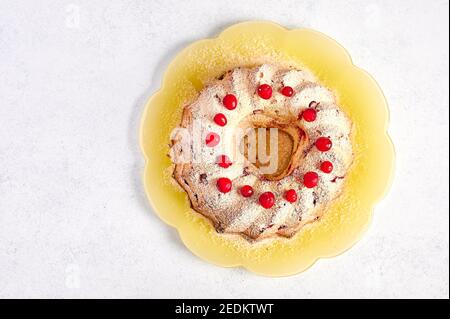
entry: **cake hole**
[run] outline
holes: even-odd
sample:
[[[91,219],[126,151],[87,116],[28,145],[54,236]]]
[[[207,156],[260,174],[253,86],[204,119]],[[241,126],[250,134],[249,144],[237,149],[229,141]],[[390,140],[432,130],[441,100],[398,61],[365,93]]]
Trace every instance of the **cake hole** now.
[[[264,179],[273,181],[280,180],[292,173],[295,168],[299,166],[302,159],[302,155],[305,148],[308,144],[308,138],[303,130],[298,124],[296,117],[282,116],[272,112],[261,112],[263,113],[253,114],[242,120],[239,126],[243,130],[244,134],[240,135],[239,150],[246,158],[254,168],[258,170],[261,175]]]
[[[243,144],[244,156],[258,168],[268,172],[265,176],[269,178],[277,177],[285,171],[291,161],[294,144],[293,138],[286,132],[284,130],[278,129],[275,135],[276,140],[271,142],[272,135],[274,131],[269,128],[254,128],[252,133],[245,136],[242,142]],[[261,148],[259,144],[261,142],[265,143],[265,147]],[[248,154],[255,150],[254,156],[250,155],[250,159]],[[261,155],[258,150],[262,150],[266,152]],[[265,140],[260,141],[261,136],[265,136]],[[274,151],[273,149],[274,143],[277,143]],[[264,130],[262,134],[257,131]],[[254,134],[254,138],[252,138],[251,134]]]

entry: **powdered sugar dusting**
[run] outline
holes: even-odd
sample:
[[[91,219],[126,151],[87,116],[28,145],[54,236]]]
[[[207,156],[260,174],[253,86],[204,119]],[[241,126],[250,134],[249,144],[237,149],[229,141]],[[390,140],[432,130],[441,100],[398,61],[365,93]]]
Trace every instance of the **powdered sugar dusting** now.
[[[276,234],[289,237],[305,224],[314,220],[323,213],[324,206],[337,197],[341,191],[345,175],[352,161],[352,147],[350,139],[351,123],[336,103],[336,99],[330,90],[320,85],[309,71],[270,64],[263,64],[252,68],[240,67],[226,73],[221,80],[212,80],[200,93],[196,101],[187,107],[190,113],[189,122],[184,126],[189,130],[194,130],[193,124],[195,120],[201,121],[207,131],[218,133],[222,140],[217,147],[198,149],[203,161],[176,165],[175,176],[180,184],[188,193],[194,209],[211,219],[219,231],[234,233],[240,233],[253,238],[262,238]],[[255,111],[274,112],[289,116],[299,123],[309,138],[309,143],[305,148],[303,159],[290,175],[279,181],[266,181],[258,171],[242,154],[234,152],[236,140],[236,129],[243,119]],[[269,209],[262,208],[258,203],[258,196],[267,190],[275,194],[276,205]],[[302,185],[303,174],[310,171],[318,172],[319,184],[313,190]],[[334,144],[329,152],[319,152],[314,145],[315,140],[322,136],[329,137]],[[228,193],[221,193],[217,190],[216,182],[219,177],[228,177],[233,182],[233,189]],[[306,122],[296,118],[311,105],[317,110],[317,119],[312,122]],[[260,98],[256,92],[260,84],[270,84],[273,89],[273,97],[267,100]],[[189,144],[174,141],[172,157],[193,148],[194,140]],[[234,94],[238,101],[236,109],[228,110],[222,104],[222,99],[227,94]],[[225,169],[214,163],[219,154],[225,154],[232,158],[233,164]],[[298,200],[292,204],[283,198],[286,189],[295,189],[298,195]],[[212,117],[219,112],[227,116],[228,124],[222,127],[215,124]],[[239,194],[239,189],[244,185],[251,185],[254,190],[254,195],[248,199]],[[320,171],[320,163],[326,160],[332,162],[335,168],[330,175]],[[279,92],[282,87],[287,85],[294,88],[295,94],[291,97],[285,97]]]

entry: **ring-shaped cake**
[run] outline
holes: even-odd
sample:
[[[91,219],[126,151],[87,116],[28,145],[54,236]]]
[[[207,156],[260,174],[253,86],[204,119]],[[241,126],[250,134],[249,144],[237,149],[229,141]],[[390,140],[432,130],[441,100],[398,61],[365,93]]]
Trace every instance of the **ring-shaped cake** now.
[[[317,79],[307,70],[299,70],[292,67],[265,64],[252,68],[238,67],[209,82],[194,102],[185,106],[181,123],[182,130],[176,131],[172,138],[172,159],[175,163],[174,176],[180,185],[188,194],[193,208],[212,221],[217,231],[224,233],[238,233],[252,240],[266,238],[275,235],[290,237],[307,224],[317,220],[322,216],[328,206],[340,193],[353,157],[350,137],[351,122],[337,104],[333,92],[318,83]],[[251,161],[243,152],[236,151],[236,146],[244,134],[238,134],[253,128],[277,129],[289,136],[291,146],[282,154],[287,160],[281,168],[269,173],[269,166],[257,167],[254,156]],[[273,145],[280,149],[279,141],[275,140]]]

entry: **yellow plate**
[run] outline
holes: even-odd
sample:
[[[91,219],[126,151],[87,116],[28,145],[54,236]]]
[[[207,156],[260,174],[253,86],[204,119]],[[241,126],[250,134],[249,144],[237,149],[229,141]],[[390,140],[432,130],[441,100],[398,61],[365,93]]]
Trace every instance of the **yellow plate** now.
[[[393,176],[394,152],[393,147],[387,134],[388,110],[384,96],[375,81],[364,71],[353,65],[350,57],[343,47],[328,37],[316,31],[305,29],[288,30],[276,24],[264,22],[247,22],[234,25],[225,30],[216,38],[195,42],[180,52],[169,66],[164,77],[161,89],[152,96],[147,103],[143,116],[140,135],[141,147],[146,160],[144,179],[146,193],[155,212],[167,223],[177,229],[184,244],[196,255],[210,262],[225,267],[240,266],[259,274],[274,276],[292,275],[308,268],[319,258],[335,256],[343,252],[354,244],[366,229],[370,221],[374,205],[385,193]],[[268,61],[288,62],[306,67],[315,73],[321,83],[335,92],[341,106],[354,123],[353,138],[355,158],[341,197],[333,203],[322,220],[304,228],[290,240],[280,239],[251,244],[235,235],[218,235],[208,221],[191,209],[186,194],[171,180],[172,166],[167,156],[170,131],[179,124],[183,105],[194,99],[208,80],[238,66],[250,66]]]

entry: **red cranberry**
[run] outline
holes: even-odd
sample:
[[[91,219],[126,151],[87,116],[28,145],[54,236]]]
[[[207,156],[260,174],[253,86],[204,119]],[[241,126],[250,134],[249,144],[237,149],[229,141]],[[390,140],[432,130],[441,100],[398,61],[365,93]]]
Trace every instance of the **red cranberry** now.
[[[291,97],[294,93],[294,92],[293,88],[289,86],[286,86],[281,89],[281,94],[282,94],[287,97]]]
[[[332,172],[333,170],[333,164],[329,161],[325,161],[323,162],[322,162],[320,167],[321,171],[328,174]]]
[[[331,149],[332,145],[332,143],[330,139],[326,137],[321,137],[316,140],[315,144],[318,150],[322,152],[325,152]]]
[[[221,113],[217,113],[214,117],[214,122],[218,125],[223,127],[224,126],[227,124],[227,119],[225,115]]]
[[[294,189],[290,189],[285,192],[284,196],[287,201],[292,203],[297,201],[297,194],[295,190]]]
[[[253,194],[253,188],[249,185],[245,185],[241,187],[240,192],[242,196],[247,197],[251,197]]]
[[[259,86],[257,90],[259,96],[264,99],[270,99],[272,95],[272,88],[270,85],[266,84],[263,84]]]
[[[304,174],[303,180],[303,184],[308,188],[312,188],[318,185],[319,177],[317,173],[315,172],[308,172]]]
[[[317,114],[316,110],[312,108],[308,108],[302,112],[302,117],[305,121],[310,122],[312,122],[316,120]]]
[[[223,193],[227,193],[231,190],[232,186],[232,183],[230,179],[228,178],[222,177],[217,180],[217,187],[219,191]]]
[[[259,202],[261,205],[263,207],[267,209],[272,207],[275,203],[275,197],[273,193],[271,192],[263,192],[259,197]]]
[[[234,110],[237,106],[237,98],[232,94],[227,94],[223,99],[223,103],[225,107],[229,110]]]
[[[207,134],[205,141],[207,146],[209,147],[213,147],[217,145],[220,141],[220,137],[217,133],[211,132]]]
[[[219,155],[217,158],[216,162],[219,166],[223,168],[227,168],[233,164],[227,155]]]

